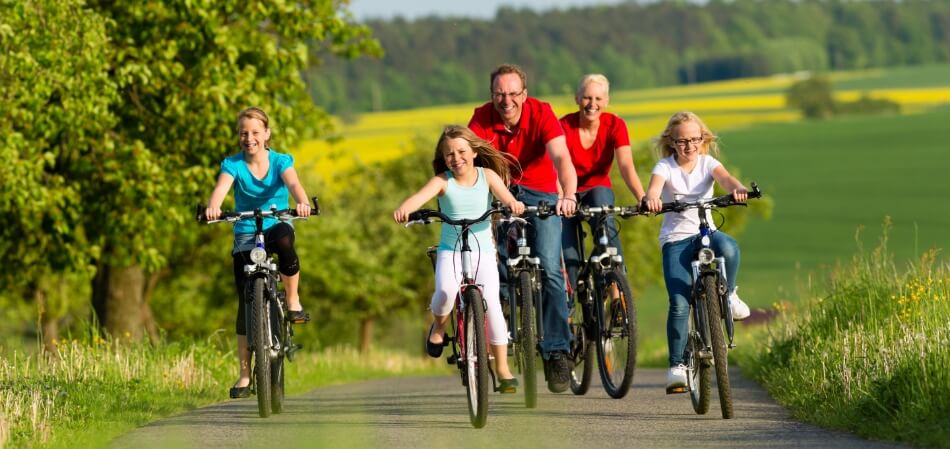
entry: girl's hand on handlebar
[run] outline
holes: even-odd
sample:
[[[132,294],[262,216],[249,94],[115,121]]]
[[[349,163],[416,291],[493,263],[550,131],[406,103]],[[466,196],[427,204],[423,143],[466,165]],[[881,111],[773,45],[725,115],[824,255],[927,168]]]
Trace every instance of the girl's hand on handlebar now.
[[[311,206],[306,203],[298,203],[296,206],[297,217],[309,217],[311,214]]]
[[[658,198],[653,198],[645,197],[642,204],[645,209],[650,212],[658,212],[662,209],[663,203],[661,199],[657,197]]]
[[[747,200],[748,196],[748,191],[744,187],[740,187],[732,192],[733,199],[738,203],[743,203]]]
[[[205,218],[209,221],[216,220],[221,216],[221,211],[220,207],[207,207],[205,210]]]
[[[395,210],[393,214],[394,221],[397,223],[407,223],[409,215],[411,211],[405,209],[400,207]]]
[[[515,200],[507,204],[506,203],[506,207],[510,209],[513,215],[519,216],[523,214],[525,210],[525,206],[523,202]]]

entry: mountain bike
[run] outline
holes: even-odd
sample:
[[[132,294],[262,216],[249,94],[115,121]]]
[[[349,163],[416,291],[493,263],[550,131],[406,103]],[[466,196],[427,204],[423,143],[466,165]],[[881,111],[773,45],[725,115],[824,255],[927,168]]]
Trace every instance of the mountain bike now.
[[[410,213],[406,226],[417,224],[430,224],[435,219],[447,224],[461,227],[461,248],[462,278],[453,308],[452,335],[445,339],[444,345],[452,347],[453,354],[447,358],[447,363],[456,365],[461,376],[462,384],[466,389],[470,421],[473,427],[482,428],[486,423],[487,419],[490,367],[486,329],[486,304],[480,287],[476,282],[471,256],[472,250],[468,241],[471,227],[488,219],[492,214],[506,211],[496,205],[476,219],[452,219],[439,211],[428,209],[421,209]]]
[[[508,304],[502,307],[505,314],[510,336],[510,343],[518,369],[524,381],[525,404],[527,408],[535,408],[537,404],[536,354],[544,337],[542,322],[543,312],[541,297],[543,271],[538,257],[531,257],[531,248],[527,242],[527,231],[528,221],[521,217],[507,216],[499,221],[508,224],[505,240],[508,258],[505,262],[508,269]],[[555,208],[544,201],[537,206],[526,206],[524,215],[533,214],[543,219],[557,214]]]
[[[687,368],[687,386],[673,389],[667,393],[689,393],[694,410],[698,414],[706,414],[709,408],[711,384],[711,367],[715,369],[722,416],[727,420],[734,416],[731,389],[728,374],[728,349],[734,348],[734,323],[727,296],[725,261],[722,256],[717,256],[711,247],[711,230],[707,216],[707,211],[723,207],[748,205],[735,201],[731,194],[689,202],[676,201],[664,204],[658,214],[698,209],[700,245],[691,264],[692,271],[689,328],[683,362]],[[761,198],[761,192],[754,181],[747,198]]]
[[[585,395],[589,388],[594,364],[598,364],[603,387],[612,398],[619,399],[626,395],[633,380],[637,351],[637,331],[635,302],[627,278],[622,256],[618,254],[618,249],[609,245],[607,219],[611,216],[626,218],[642,214],[637,207],[618,207],[605,205],[600,207],[580,206],[575,215],[583,219],[593,219],[594,245],[587,260],[580,268],[574,293],[576,299],[570,314],[572,335],[571,352],[575,367],[571,377],[571,391],[577,395]],[[577,225],[579,253],[584,254],[585,233],[581,224]],[[591,359],[596,345],[597,362]]]
[[[196,208],[196,221],[208,224],[227,222],[232,224],[242,220],[255,220],[254,248],[250,251],[250,262],[244,268],[247,278],[245,286],[247,312],[245,316],[249,350],[253,360],[251,391],[257,398],[260,417],[268,417],[272,412],[276,414],[283,411],[285,391],[284,358],[292,363],[294,354],[302,346],[293,342],[293,325],[285,319],[288,312],[285,292],[278,286],[280,275],[277,265],[265,247],[263,223],[265,217],[274,217],[282,221],[289,221],[306,218],[298,217],[294,209],[277,210],[275,206],[268,210],[256,209],[252,211],[222,211],[220,218],[216,220],[206,220],[204,213],[205,207],[199,204]],[[319,215],[320,210],[317,198],[313,197],[312,215]]]

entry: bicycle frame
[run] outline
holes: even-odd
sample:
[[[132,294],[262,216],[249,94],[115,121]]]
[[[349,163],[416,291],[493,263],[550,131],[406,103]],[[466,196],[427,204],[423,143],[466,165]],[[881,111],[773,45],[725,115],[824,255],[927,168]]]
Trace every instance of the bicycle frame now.
[[[535,302],[535,327],[538,346],[543,340],[543,329],[541,325],[543,314],[543,301],[539,300],[541,295],[540,280],[543,273],[539,257],[531,255],[531,248],[527,242],[527,228],[528,222],[524,219],[517,216],[502,220],[509,223],[506,244],[511,252],[513,248],[517,255],[513,257],[509,256],[505,263],[508,269],[509,290],[513,291],[515,287],[515,281],[521,272],[528,272],[532,280]],[[517,320],[509,318],[508,323],[509,334],[512,341],[517,341],[520,331],[515,324]],[[516,317],[519,305],[516,299],[517,295],[509,294],[509,317]],[[537,207],[527,207],[526,211],[533,209],[537,211]]]

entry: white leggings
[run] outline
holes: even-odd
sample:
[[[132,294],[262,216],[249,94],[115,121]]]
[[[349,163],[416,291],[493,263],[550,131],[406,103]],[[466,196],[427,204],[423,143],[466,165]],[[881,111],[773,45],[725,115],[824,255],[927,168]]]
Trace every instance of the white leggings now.
[[[472,252],[471,257],[476,283],[481,286],[484,299],[487,305],[488,337],[491,345],[506,345],[508,341],[507,326],[503,316],[499,298],[499,277],[495,252]],[[462,279],[461,272],[462,268],[460,252],[439,250],[437,254],[435,274],[435,288],[430,306],[432,313],[437,316],[445,316],[451,313]]]

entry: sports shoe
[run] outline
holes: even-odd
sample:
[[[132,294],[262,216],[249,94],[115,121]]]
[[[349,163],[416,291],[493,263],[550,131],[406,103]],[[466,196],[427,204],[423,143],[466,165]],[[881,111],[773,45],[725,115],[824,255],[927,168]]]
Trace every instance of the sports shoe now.
[[[750,307],[740,299],[737,294],[737,288],[731,292],[728,299],[731,312],[734,321],[742,321],[750,316]]]
[[[567,353],[563,352],[555,352],[550,354],[549,358],[544,361],[545,373],[549,391],[556,393],[560,393],[566,391],[570,384],[571,374],[573,370],[573,363]]]
[[[686,365],[680,364],[669,368],[667,378],[666,392],[668,394],[686,392],[687,384]]]

